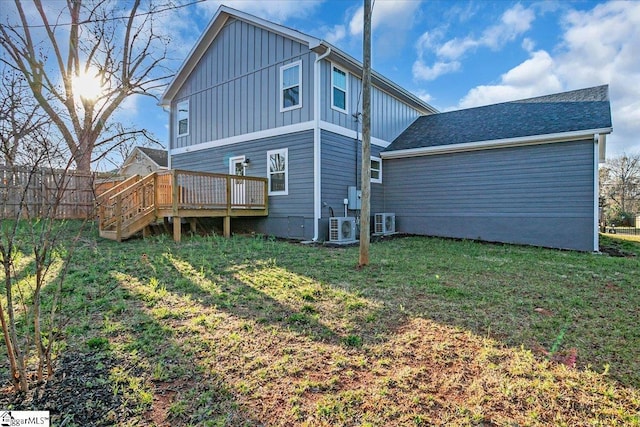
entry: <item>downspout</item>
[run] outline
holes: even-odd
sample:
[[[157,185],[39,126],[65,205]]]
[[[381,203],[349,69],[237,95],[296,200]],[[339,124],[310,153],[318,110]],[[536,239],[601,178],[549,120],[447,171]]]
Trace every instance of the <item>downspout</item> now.
[[[319,237],[319,221],[321,217],[321,140],[320,123],[321,115],[320,111],[321,105],[320,99],[321,97],[320,70],[320,61],[327,57],[331,52],[331,46],[322,55],[316,57],[314,65],[314,151],[314,231],[313,242],[317,241]]]
[[[599,167],[601,150],[600,146],[603,142],[596,133],[594,136],[594,166],[593,164],[594,172],[594,186],[593,190],[594,194],[594,212],[593,249],[594,252],[599,252],[599,224],[600,218],[599,195]]]
[[[170,106],[168,110],[166,106],[162,106],[163,111],[169,115],[169,120],[167,144],[167,169],[171,171],[172,161],[171,151],[172,143],[171,139],[172,133],[172,124],[171,122],[172,118]]]

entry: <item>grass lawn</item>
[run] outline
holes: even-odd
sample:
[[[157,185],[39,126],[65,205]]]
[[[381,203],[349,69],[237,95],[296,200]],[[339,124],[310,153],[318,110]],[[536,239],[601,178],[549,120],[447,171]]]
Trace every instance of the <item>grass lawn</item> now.
[[[119,397],[119,411],[104,409],[103,425],[336,426],[479,425],[487,426],[564,425],[640,425],[640,242],[603,237],[603,243],[629,256],[623,257],[419,237],[389,239],[371,245],[371,266],[357,271],[358,248],[333,248],[306,246],[256,237],[186,237],[180,245],[163,236],[120,243],[99,239],[93,229],[80,242],[63,290],[65,311],[63,354],[79,354],[102,369],[86,381]],[[82,425],[82,421],[63,411],[57,417],[71,425]]]

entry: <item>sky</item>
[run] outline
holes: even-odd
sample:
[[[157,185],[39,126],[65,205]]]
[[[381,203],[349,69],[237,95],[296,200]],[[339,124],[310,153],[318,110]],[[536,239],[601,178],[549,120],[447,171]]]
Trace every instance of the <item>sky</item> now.
[[[607,157],[640,152],[640,1],[585,1],[431,0],[374,0],[372,58],[374,69],[441,111],[460,109],[600,85],[608,83],[612,110],[613,132],[607,140]],[[225,1],[207,0],[197,3],[192,0],[177,0],[178,4],[189,5],[158,16],[160,27],[171,36],[169,69],[177,71],[221,4],[270,20],[327,41],[359,60],[362,56],[363,0],[245,0]],[[165,145],[168,139],[168,114],[151,98],[130,98],[115,118],[137,127],[150,129]]]

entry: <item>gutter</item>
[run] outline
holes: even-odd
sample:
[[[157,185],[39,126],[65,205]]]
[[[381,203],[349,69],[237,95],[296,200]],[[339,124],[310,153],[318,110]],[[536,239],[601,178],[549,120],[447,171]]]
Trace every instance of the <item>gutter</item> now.
[[[320,74],[320,61],[326,58],[331,52],[331,47],[328,47],[326,51],[321,55],[317,56],[314,63],[314,147],[313,145],[314,156],[314,233],[312,241],[316,242],[319,237],[319,221],[321,217],[321,151],[320,142],[321,138],[320,123],[321,115],[320,110],[321,106],[320,97],[321,93]]]
[[[531,145],[547,144],[582,139],[592,139],[596,134],[604,135],[612,132],[612,127],[605,128],[541,135],[511,138],[455,144],[387,151],[381,153],[381,159],[394,159],[423,156],[473,151],[524,146]]]

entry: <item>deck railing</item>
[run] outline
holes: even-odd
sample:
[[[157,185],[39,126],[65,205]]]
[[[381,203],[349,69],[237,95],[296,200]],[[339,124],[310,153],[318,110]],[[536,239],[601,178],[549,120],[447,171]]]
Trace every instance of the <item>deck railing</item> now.
[[[133,177],[115,187],[99,197],[100,230],[115,231],[117,240],[138,231],[160,216],[188,217],[193,216],[247,216],[259,210],[259,215],[266,215],[268,206],[267,180],[263,178],[177,170],[155,172],[143,178]]]

